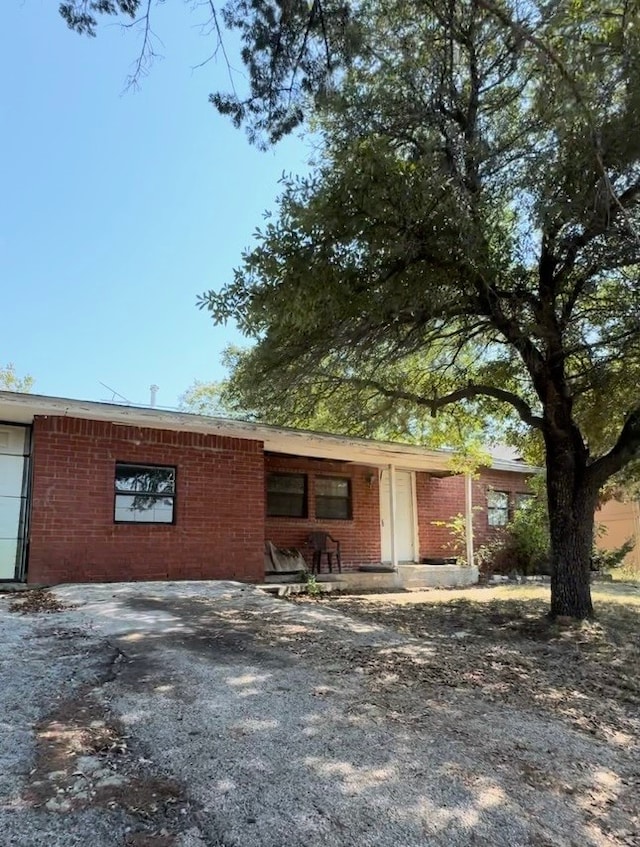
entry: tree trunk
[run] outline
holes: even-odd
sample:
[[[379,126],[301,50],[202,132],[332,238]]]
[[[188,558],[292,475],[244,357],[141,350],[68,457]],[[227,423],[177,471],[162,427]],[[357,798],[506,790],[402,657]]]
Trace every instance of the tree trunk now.
[[[581,455],[569,445],[550,445],[547,439],[547,485],[551,546],[551,617],[565,616],[580,619],[593,617],[593,610],[590,586],[594,520],[597,493],[586,472],[586,465]]]

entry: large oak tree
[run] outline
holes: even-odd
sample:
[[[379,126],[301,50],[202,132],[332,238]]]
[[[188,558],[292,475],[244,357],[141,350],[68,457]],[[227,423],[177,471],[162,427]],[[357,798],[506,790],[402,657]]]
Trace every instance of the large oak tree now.
[[[376,398],[437,412],[456,402],[512,410],[544,443],[552,550],[552,615],[591,616],[590,567],[594,506],[603,483],[636,459],[640,448],[640,11],[637,3],[611,0],[513,3],[490,0],[370,0],[360,3],[231,1],[221,19],[242,35],[250,91],[240,95],[213,95],[214,104],[258,139],[275,140],[312,114],[318,140],[317,163],[310,177],[286,182],[277,217],[268,223],[231,282],[219,292],[207,292],[201,301],[218,322],[232,318],[257,342],[235,377],[249,391],[279,391],[303,398],[309,373],[329,397],[339,389],[365,408]],[[135,14],[136,0],[106,4]]]

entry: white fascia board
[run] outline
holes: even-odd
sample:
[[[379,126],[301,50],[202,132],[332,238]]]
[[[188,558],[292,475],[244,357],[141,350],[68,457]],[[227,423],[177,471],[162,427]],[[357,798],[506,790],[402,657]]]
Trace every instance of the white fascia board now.
[[[445,450],[433,451],[417,446],[297,430],[243,421],[159,409],[0,391],[0,422],[31,424],[36,416],[65,416],[110,422],[115,424],[209,434],[260,441],[266,451],[376,466],[393,465],[400,469],[450,474],[450,461],[455,453]],[[516,461],[494,459],[491,469],[526,474],[535,473],[538,469]]]

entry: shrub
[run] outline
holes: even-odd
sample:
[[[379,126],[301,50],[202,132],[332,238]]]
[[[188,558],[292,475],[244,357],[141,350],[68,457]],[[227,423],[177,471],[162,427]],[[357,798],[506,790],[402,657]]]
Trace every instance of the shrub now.
[[[303,580],[305,584],[306,589],[306,593],[310,596],[314,597],[318,597],[322,592],[321,587],[316,578],[315,574],[307,572],[305,572],[303,576]]]
[[[492,540],[478,548],[475,553],[475,562],[481,573],[486,577],[492,574],[509,574],[514,572],[524,575],[550,575],[550,541],[545,479],[541,475],[529,481],[533,496],[519,505],[507,526],[496,533]],[[592,570],[602,572],[621,567],[627,554],[634,548],[635,540],[631,538],[618,548],[604,551],[597,549],[594,538],[592,557]],[[445,526],[450,530],[451,539],[447,547],[458,556],[458,564],[466,564],[465,551],[465,515],[459,514],[447,522],[434,520],[434,525]]]
[[[481,573],[488,576],[494,573],[505,574],[516,572],[526,575],[549,573],[549,561],[550,539],[544,478],[536,477],[529,482],[534,496],[524,500],[517,508],[507,526],[495,534],[494,538],[477,550],[477,562]]]
[[[531,485],[536,496],[525,501],[516,511],[512,519],[504,530],[495,540],[481,548],[478,555],[481,572],[485,574],[497,573],[505,574],[516,572],[525,575],[550,575],[550,543],[545,484],[543,476],[532,481]],[[635,540],[631,538],[618,548],[604,551],[597,549],[594,536],[592,555],[592,571],[605,572],[621,566],[626,556],[634,548]]]
[[[625,557],[635,547],[635,538],[632,537],[626,540],[620,547],[609,550],[603,550],[599,549],[594,546],[591,570],[597,572],[606,573],[615,568],[619,568],[623,566]]]
[[[444,527],[448,529],[451,540],[444,545],[446,549],[455,555],[458,566],[467,567],[466,548],[466,518],[464,514],[460,513],[453,517],[448,521],[437,520],[430,522],[435,526]],[[473,511],[482,511],[482,507],[474,506]]]

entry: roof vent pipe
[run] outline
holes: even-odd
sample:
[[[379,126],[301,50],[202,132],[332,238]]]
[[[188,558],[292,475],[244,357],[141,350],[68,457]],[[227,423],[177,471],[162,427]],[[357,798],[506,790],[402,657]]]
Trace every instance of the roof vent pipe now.
[[[155,407],[157,400],[157,393],[159,389],[159,385],[152,384],[150,387],[150,407]]]

